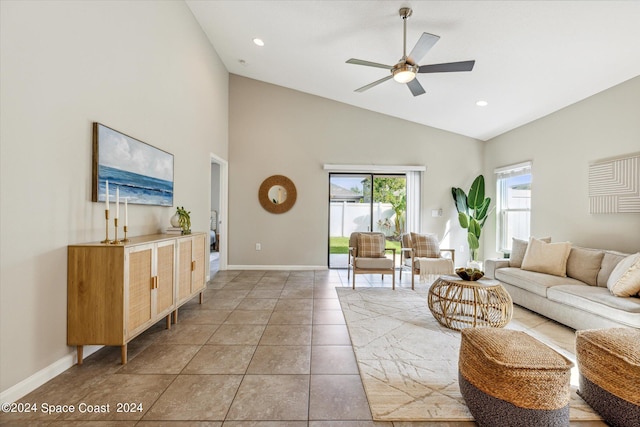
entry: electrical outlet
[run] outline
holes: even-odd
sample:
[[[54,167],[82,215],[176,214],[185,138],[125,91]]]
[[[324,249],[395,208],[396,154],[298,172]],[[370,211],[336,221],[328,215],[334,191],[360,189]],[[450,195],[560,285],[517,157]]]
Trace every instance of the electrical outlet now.
[[[255,249],[256,251],[260,251],[261,249],[261,243],[256,243],[255,245]]]
[[[464,245],[460,245],[459,251],[460,253],[464,253],[465,249],[464,251]]]

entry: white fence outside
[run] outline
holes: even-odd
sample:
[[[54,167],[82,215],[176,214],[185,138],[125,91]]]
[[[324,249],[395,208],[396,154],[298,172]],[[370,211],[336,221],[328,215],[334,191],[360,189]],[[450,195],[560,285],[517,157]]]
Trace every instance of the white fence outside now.
[[[361,231],[369,231],[369,225],[370,205],[366,203],[330,202],[330,237],[348,237],[352,232]],[[388,236],[393,236],[395,232],[395,212],[390,203],[382,203],[378,202],[373,204],[373,231],[378,231],[383,232]],[[379,222],[383,222],[387,219],[390,227],[381,227]]]

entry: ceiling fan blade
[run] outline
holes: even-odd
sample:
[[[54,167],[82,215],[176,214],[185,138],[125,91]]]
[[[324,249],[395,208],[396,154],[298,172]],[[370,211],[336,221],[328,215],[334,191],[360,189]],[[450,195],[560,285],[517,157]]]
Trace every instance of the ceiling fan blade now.
[[[424,65],[419,67],[418,73],[428,73],[451,72],[455,72],[470,71],[474,68],[475,60],[469,60],[471,61],[466,61],[447,63],[438,64]]]
[[[357,92],[363,92],[371,88],[388,80],[392,78],[394,76],[390,75],[383,78],[355,90]]]
[[[407,58],[407,62],[408,62],[414,65],[419,63],[426,54],[436,43],[440,37],[436,35],[430,34],[425,32],[421,36],[411,52]]]
[[[389,70],[393,68],[393,66],[389,65],[372,62],[368,61],[351,58],[345,62],[348,63],[357,65],[361,65],[380,68],[389,69]]]
[[[415,77],[414,79],[407,83],[407,85],[411,91],[413,95],[413,96],[417,96],[421,95],[425,93],[425,90],[418,80]]]

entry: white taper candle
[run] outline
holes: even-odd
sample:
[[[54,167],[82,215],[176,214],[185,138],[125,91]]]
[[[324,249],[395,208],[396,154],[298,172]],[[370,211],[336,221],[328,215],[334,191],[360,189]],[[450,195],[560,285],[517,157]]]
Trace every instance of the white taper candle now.
[[[107,179],[105,182],[105,210],[108,211],[109,209],[109,183]]]

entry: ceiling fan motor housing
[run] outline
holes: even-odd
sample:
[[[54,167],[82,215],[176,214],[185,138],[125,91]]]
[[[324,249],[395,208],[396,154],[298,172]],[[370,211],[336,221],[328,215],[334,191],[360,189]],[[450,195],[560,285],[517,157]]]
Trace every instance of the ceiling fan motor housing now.
[[[419,67],[415,65],[410,64],[404,61],[402,61],[393,66],[391,70],[394,80],[401,83],[407,83],[414,79],[418,71]]]

